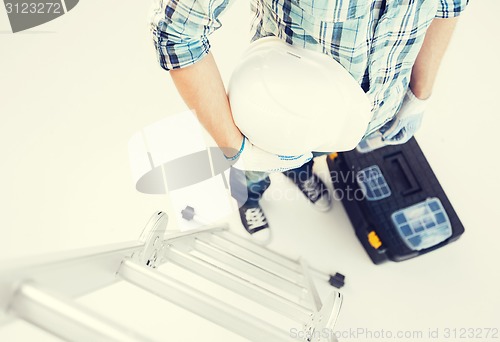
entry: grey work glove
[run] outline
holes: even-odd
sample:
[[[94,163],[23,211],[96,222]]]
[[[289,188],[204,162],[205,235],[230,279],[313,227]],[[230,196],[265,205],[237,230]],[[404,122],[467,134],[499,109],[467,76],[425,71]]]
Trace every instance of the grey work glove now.
[[[409,87],[403,101],[402,106],[394,118],[380,129],[382,135],[382,139],[386,145],[396,145],[406,143],[415,133],[420,127],[427,104],[428,100],[422,100],[417,98],[413,93]]]

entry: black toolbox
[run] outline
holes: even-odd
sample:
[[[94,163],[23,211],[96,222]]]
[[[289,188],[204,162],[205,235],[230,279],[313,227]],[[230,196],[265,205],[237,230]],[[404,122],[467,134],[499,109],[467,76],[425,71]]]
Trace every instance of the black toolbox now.
[[[362,154],[361,144],[356,150],[328,155],[327,161],[334,188],[334,196],[341,200],[358,237],[373,262],[378,265],[386,260],[401,261],[427,253],[458,239],[464,232],[464,227],[416,141],[414,138],[403,145],[387,146]]]

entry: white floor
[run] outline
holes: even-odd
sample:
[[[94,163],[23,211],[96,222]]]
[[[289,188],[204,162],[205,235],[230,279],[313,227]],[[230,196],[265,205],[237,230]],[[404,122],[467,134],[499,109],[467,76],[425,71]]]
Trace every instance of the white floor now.
[[[65,16],[24,33],[10,34],[6,13],[0,10],[0,233],[0,264],[14,258],[102,244],[136,239],[146,221],[155,210],[170,210],[166,196],[140,194],[134,189],[129,172],[127,141],[134,132],[167,116],[186,110],[166,73],[157,66],[147,26],[149,1],[109,1],[85,0]],[[273,229],[274,239],[269,247],[292,257],[304,256],[312,265],[326,272],[343,272],[346,276],[345,301],[337,326],[343,341],[382,341],[381,332],[408,333],[407,341],[460,340],[461,329],[484,329],[500,327],[500,270],[498,201],[500,164],[497,159],[499,118],[497,81],[500,77],[497,65],[500,49],[498,45],[500,3],[495,0],[473,1],[460,22],[440,72],[431,106],[418,137],[421,146],[465,226],[466,233],[458,242],[422,257],[401,263],[372,264],[355,237],[340,202],[328,213],[317,213],[299,196],[288,199],[266,199],[263,204]],[[98,308],[129,325],[149,312],[148,321],[137,323],[147,330],[154,326],[165,334],[163,340],[199,341],[236,341],[237,337],[171,306],[155,311],[146,310],[146,304],[159,301],[121,285],[81,300],[86,305],[99,304],[105,297],[112,305]],[[247,4],[239,0],[226,15],[223,27],[211,40],[223,77],[227,79],[247,41]],[[0,341],[53,340],[20,321],[0,330]],[[281,190],[293,195],[296,190],[278,174],[270,190]],[[129,310],[124,310],[119,295],[131,293]],[[232,229],[242,232],[233,217]],[[325,165],[318,162],[318,171],[325,170]],[[450,329],[451,337],[445,338],[446,329]],[[440,339],[433,338],[437,328]],[[482,341],[498,340],[482,337]]]

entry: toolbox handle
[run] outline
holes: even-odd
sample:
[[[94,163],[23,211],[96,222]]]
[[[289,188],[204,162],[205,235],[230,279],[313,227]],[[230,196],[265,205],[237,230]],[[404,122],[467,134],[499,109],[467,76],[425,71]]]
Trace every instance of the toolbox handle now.
[[[404,156],[400,153],[390,156],[387,159],[391,167],[390,168],[394,173],[395,179],[399,179],[403,187],[400,193],[404,196],[406,196],[421,190],[420,184],[418,182],[407,162]]]

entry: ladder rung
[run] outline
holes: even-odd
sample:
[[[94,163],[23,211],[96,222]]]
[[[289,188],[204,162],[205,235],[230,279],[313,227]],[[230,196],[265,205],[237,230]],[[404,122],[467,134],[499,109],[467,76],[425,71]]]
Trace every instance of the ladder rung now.
[[[265,259],[270,260],[294,272],[302,272],[301,268],[297,261],[258,245],[227,230],[221,230],[223,231],[214,232],[212,235],[226,240],[258,255]],[[310,267],[309,269],[312,274],[319,279],[328,282],[330,275],[314,268]]]
[[[223,251],[207,243],[196,238],[194,245],[194,249],[217,261],[258,279],[276,288],[286,292],[297,298],[303,298],[307,293],[307,289],[300,285],[270,272],[269,271],[236,256],[226,251]]]
[[[125,280],[145,290],[171,302],[247,338],[253,341],[290,341],[289,333],[281,330],[268,323],[238,309],[217,299],[213,298],[186,284],[180,282],[166,275],[135,263],[129,260],[125,260],[122,264],[119,270],[119,275]]]
[[[10,306],[10,310],[14,312],[19,317],[43,329],[68,341],[83,342],[103,342],[107,341],[126,342],[153,341],[111,321],[85,308],[70,300],[41,289],[35,285],[30,283],[24,283],[18,289],[12,299]]]
[[[210,234],[207,236],[199,237],[198,239],[208,243],[208,242],[222,250],[230,252],[232,254],[270,271],[297,284],[305,285],[304,283],[302,274],[285,266],[271,258],[267,258],[261,254],[235,244],[222,237],[217,234]]]
[[[257,302],[262,304],[271,309],[282,314],[287,317],[300,322],[304,322],[308,320],[312,312],[309,308],[303,306],[273,292],[249,280],[232,273],[216,265],[188,253],[183,252],[171,247],[168,251],[166,256],[168,260],[194,273]]]
[[[257,245],[249,240],[238,236],[228,231],[221,231],[213,234],[221,237],[226,240],[231,242],[257,254],[269,260],[271,260],[291,270],[300,273],[301,269],[297,262],[286,257],[261,246]]]

